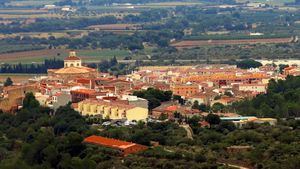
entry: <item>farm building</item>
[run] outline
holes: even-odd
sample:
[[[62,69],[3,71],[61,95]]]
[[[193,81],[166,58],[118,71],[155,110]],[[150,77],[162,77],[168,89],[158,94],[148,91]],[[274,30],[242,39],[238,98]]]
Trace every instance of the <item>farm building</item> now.
[[[114,139],[98,136],[93,135],[84,139],[83,143],[91,144],[99,146],[102,146],[114,149],[119,151],[121,155],[126,156],[130,154],[136,153],[148,149],[148,147],[146,146],[130,142]]]

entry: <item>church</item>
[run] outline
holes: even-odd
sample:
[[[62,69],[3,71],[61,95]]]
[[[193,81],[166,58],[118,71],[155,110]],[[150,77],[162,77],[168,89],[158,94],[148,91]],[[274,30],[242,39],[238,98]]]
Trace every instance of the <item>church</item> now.
[[[82,60],[77,56],[75,51],[71,51],[69,54],[69,56],[64,59],[64,67],[59,69],[48,69],[48,76],[58,77],[59,78],[66,79],[70,79],[78,77],[97,77],[98,72],[97,69],[90,68],[88,67],[82,66]]]

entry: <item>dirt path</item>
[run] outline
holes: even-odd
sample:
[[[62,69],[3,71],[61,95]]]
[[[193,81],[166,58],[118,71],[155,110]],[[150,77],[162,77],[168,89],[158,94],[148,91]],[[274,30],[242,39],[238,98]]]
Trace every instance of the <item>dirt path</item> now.
[[[251,169],[246,167],[245,167],[233,164],[224,163],[220,162],[218,162],[219,164],[226,165],[230,167],[232,167],[240,169]]]
[[[182,127],[186,130],[187,134],[187,137],[192,140],[193,140],[193,132],[190,126],[188,125],[179,125]]]

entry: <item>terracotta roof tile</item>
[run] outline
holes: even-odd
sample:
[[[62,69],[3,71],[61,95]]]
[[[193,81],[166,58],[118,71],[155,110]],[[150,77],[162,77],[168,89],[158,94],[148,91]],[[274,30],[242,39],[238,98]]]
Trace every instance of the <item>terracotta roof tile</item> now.
[[[92,136],[85,138],[84,141],[86,143],[94,144],[98,145],[105,146],[113,148],[122,149],[122,150],[130,147],[136,145],[135,143],[128,142],[115,139],[108,138],[99,136],[92,135]]]
[[[74,56],[70,56],[64,59],[65,61],[68,60],[66,61],[78,60],[82,60],[78,57]]]

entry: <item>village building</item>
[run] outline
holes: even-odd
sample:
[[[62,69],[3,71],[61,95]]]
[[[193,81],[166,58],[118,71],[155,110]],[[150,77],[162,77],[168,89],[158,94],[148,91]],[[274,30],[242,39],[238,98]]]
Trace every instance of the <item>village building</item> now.
[[[104,118],[115,120],[120,120],[125,119],[129,121],[145,121],[148,117],[148,110],[147,108],[139,107],[136,106],[123,103],[111,101],[108,101],[96,100],[95,100],[90,99],[79,102],[76,109],[81,115],[86,116],[88,115],[93,116],[100,116]]]
[[[18,108],[22,106],[22,103],[26,93],[30,92],[35,93],[39,90],[37,85],[35,84],[27,84],[29,85],[12,86],[4,87],[1,94],[0,103],[0,110],[2,110],[4,112],[10,112],[12,113],[19,109]]]
[[[64,59],[64,68],[58,69],[48,69],[48,76],[51,76],[61,78],[65,80],[77,78],[75,77],[97,77],[98,71],[95,69],[83,66],[82,67],[82,62],[80,58],[76,56],[76,52],[75,51],[71,51],[68,57]]]
[[[217,103],[219,103],[225,105],[225,106],[230,105],[235,102],[239,100],[239,98],[233,97],[224,96],[219,99],[213,100],[210,102],[211,107],[212,106]]]
[[[77,89],[79,90],[74,90],[70,91],[71,94],[71,98],[73,103],[77,103],[84,100],[89,99],[96,99],[96,96],[101,94],[99,92],[98,94],[95,90],[89,89]]]
[[[255,123],[262,124],[267,123],[272,126],[276,125],[277,123],[277,119],[273,118],[258,118],[254,116],[238,116],[234,117],[220,117],[221,121],[230,121],[234,123],[235,125],[236,126],[240,128],[244,126],[250,122]]]
[[[118,151],[121,154],[119,155],[125,156],[147,150],[148,148],[147,146],[141,145],[136,143],[128,142],[120,140],[104,137],[93,135],[84,139],[83,143],[90,144],[98,146],[102,146],[106,147],[111,148]]]
[[[175,84],[171,85],[170,89],[173,93],[173,94],[181,96],[188,97],[196,94],[200,91],[199,89],[199,85],[190,83],[185,83],[187,84]]]
[[[200,115],[200,111],[196,109],[192,109],[191,107],[187,106],[183,106],[179,104],[172,102],[167,102],[163,103],[158,107],[157,107],[152,110],[151,117],[155,119],[159,119],[162,116],[164,116],[168,118],[169,119],[174,119],[175,117],[175,113],[179,113],[182,116],[187,117],[191,117],[195,115]]]
[[[300,76],[300,68],[297,66],[290,66],[283,69],[283,74],[286,75],[296,76]]]
[[[262,93],[266,93],[267,87],[267,85],[265,84],[239,84],[238,86],[240,91],[244,91],[245,92],[249,91],[255,93],[261,94]]]
[[[144,108],[148,109],[148,101],[146,99],[140,98],[136,96],[130,95],[124,95],[120,98],[122,99],[120,100],[127,101],[128,104],[131,105]]]

